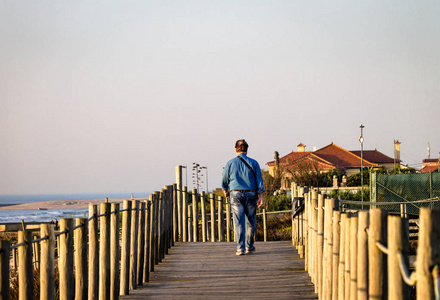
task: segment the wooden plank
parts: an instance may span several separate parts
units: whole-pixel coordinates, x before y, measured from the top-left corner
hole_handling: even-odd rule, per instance
[[[170,254],[155,269],[154,273],[150,273],[150,282],[141,288],[130,291],[129,295],[121,296],[120,299],[171,298],[176,299],[215,298],[266,299],[319,299],[307,273],[304,269],[304,260],[299,258],[298,253],[288,240],[280,242],[256,242],[256,251],[253,255],[235,256],[236,243],[176,243],[176,246],[170,249]]]

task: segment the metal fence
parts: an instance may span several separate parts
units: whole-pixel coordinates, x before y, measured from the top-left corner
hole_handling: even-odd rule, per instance
[[[389,175],[383,174],[371,173],[370,182],[370,202],[403,202],[408,204],[406,205],[408,214],[417,214],[418,216],[421,207],[425,207],[433,209],[440,209],[440,202],[436,201],[429,201],[423,202],[419,200],[429,200],[438,199],[440,196],[440,173],[429,173],[399,174]],[[391,211],[400,211],[399,207],[393,204],[381,206],[381,208]]]

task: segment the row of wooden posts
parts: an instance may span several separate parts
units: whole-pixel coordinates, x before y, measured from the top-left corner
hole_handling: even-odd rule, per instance
[[[292,220],[293,230],[292,241],[305,261],[305,267],[309,274],[320,299],[336,300],[351,299],[410,299],[412,286],[415,287],[417,300],[439,299],[440,284],[438,267],[440,263],[440,212],[421,207],[415,271],[410,274],[409,257],[409,246],[408,219],[399,215],[393,215],[384,210],[376,208],[363,210],[340,212],[340,204],[344,201],[326,198],[315,189],[309,190],[292,183],[292,195],[304,199],[304,210]]]
[[[182,185],[182,166],[177,166],[176,171],[177,184],[167,186],[159,192],[155,192],[147,199],[138,199],[124,200],[122,210],[118,203],[103,203],[89,206],[89,218],[60,219],[59,233],[55,231],[54,224],[41,224],[39,238],[32,240],[37,232],[28,230],[18,231],[18,244],[12,245],[7,241],[2,241],[0,245],[0,299],[10,299],[10,256],[12,249],[18,252],[18,267],[19,295],[20,299],[33,299],[33,268],[40,266],[40,299],[54,299],[55,290],[54,286],[55,270],[59,271],[59,299],[117,299],[119,295],[127,295],[129,291],[149,281],[149,275],[177,241],[188,242],[225,241],[229,242],[232,238],[231,209],[222,196],[215,199],[214,194],[206,195],[195,190],[188,192],[186,187]],[[211,210],[208,216],[206,207],[209,200]]]
[[[55,299],[55,268],[59,273],[59,299],[116,299],[121,295],[127,295],[130,290],[149,281],[149,272],[154,271],[154,266],[161,262],[174,242],[173,231],[173,209],[176,189],[175,185],[165,187],[162,191],[153,193],[149,199],[124,200],[122,210],[119,203],[101,203],[98,211],[98,205],[89,205],[89,218],[65,218],[60,220],[60,231],[56,233],[53,224],[40,224],[40,238],[32,241],[33,232],[25,229],[18,232],[18,243],[12,246],[8,241],[2,241],[0,247],[0,299],[10,299],[10,250],[18,247],[18,271],[19,299],[34,299],[33,282],[33,244],[38,243],[40,274],[40,299]],[[122,227],[120,224],[122,212]]]

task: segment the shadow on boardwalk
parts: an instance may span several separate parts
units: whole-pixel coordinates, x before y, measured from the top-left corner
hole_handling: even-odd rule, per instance
[[[281,242],[256,242],[256,251],[253,255],[235,256],[235,243],[177,243],[170,251],[163,262],[156,266],[154,272],[150,274],[150,282],[135,290],[131,290],[129,296],[121,296],[120,299],[149,299],[153,298],[194,299],[283,299],[318,299],[307,272],[304,271],[304,260],[300,258],[290,241]]]

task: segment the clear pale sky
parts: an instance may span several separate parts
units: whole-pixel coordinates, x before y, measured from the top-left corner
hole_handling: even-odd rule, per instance
[[[440,1],[110,1],[0,1],[0,194],[30,193],[149,192],[175,182],[175,165],[188,165],[188,186],[192,189],[191,166],[194,161],[209,167],[209,189],[219,187],[222,168],[234,154],[234,142],[244,137],[250,144],[249,156],[257,159],[264,170],[276,151],[283,157],[301,142],[307,145],[306,150],[323,147],[332,142],[348,150],[359,150],[360,124],[364,125],[364,150],[376,149],[393,158],[393,139],[401,141],[401,158],[405,164],[420,168],[430,142],[431,158],[438,158],[440,149]]]

